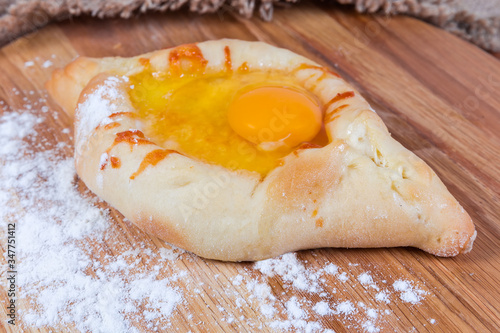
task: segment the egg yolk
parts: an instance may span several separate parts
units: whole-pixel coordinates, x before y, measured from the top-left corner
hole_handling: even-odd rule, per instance
[[[263,176],[276,167],[281,159],[292,152],[295,146],[307,140],[324,146],[328,143],[321,120],[321,110],[319,105],[309,92],[302,88],[285,73],[276,72],[214,73],[209,74],[201,73],[181,76],[147,70],[130,77],[129,96],[138,116],[142,120],[144,133],[156,143],[164,148],[177,150],[187,156],[234,170],[248,170],[258,172]]]
[[[306,93],[293,88],[281,86],[263,86],[255,88],[244,88],[233,100],[229,106],[228,113],[228,120],[231,127],[234,131],[247,140],[257,145],[264,150],[274,150],[285,146],[291,148],[314,138],[320,130],[322,124],[321,119],[322,115],[319,103]]]

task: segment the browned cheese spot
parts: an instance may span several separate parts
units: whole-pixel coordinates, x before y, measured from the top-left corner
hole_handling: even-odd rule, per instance
[[[144,158],[139,167],[137,171],[130,176],[130,179],[134,179],[140,174],[149,166],[154,166],[158,164],[159,162],[172,153],[178,153],[178,152],[174,150],[161,149],[157,149],[148,153]]]
[[[349,104],[345,104],[336,108],[329,113],[325,115],[324,124],[328,123],[338,118],[338,117],[336,114],[343,109],[349,106]]]
[[[243,73],[245,73],[249,71],[249,68],[247,62],[243,62],[241,66],[238,68],[238,72]]]
[[[355,95],[354,91],[345,91],[347,92],[339,93],[334,97],[327,103],[324,105],[324,109],[327,110],[333,104],[345,99],[354,97]]]
[[[294,73],[295,72],[306,69],[314,69],[319,70],[323,72],[323,74],[329,74],[334,76],[336,77],[340,77],[340,75],[325,67],[314,65],[303,63],[294,69]],[[326,76],[322,75],[321,78],[321,79],[325,77]]]
[[[121,160],[119,158],[115,156],[111,156],[110,159],[110,161],[112,168],[120,168],[121,164]]]
[[[117,112],[113,113],[108,117],[112,119],[113,118],[121,116],[125,116],[133,118],[137,116],[132,112]]]
[[[232,64],[230,50],[229,46],[225,46],[224,50],[225,58],[225,69],[227,73],[231,73],[232,71]]]
[[[170,65],[170,71],[173,75],[177,76],[181,76],[185,73],[193,74],[198,73],[203,73],[208,63],[208,61],[204,58],[202,53],[198,46],[194,44],[185,44],[177,47],[170,51],[168,60]]]
[[[139,130],[128,130],[121,132],[117,133],[114,141],[112,145],[107,151],[109,153],[110,150],[118,144],[124,142],[129,144],[130,146],[131,151],[133,150],[133,146],[136,145],[153,144],[152,142],[146,139],[145,138],[144,134]]]
[[[133,146],[136,145],[153,144],[150,140],[145,139],[144,135],[141,131],[137,130],[129,130],[117,133],[114,141],[112,145],[107,149],[105,153],[109,156],[112,149],[117,145],[123,142],[128,143],[130,146],[131,153],[133,150]],[[111,160],[112,166],[114,168],[118,168],[121,166],[121,162],[118,157],[112,156],[111,158],[106,160],[100,167],[101,171],[105,169],[109,161]],[[115,158],[115,164],[113,165],[112,158]]]
[[[139,58],[139,62],[143,67],[148,68],[150,65],[150,59],[146,58]]]
[[[104,127],[105,130],[109,130],[114,128],[120,126],[120,123],[116,122],[111,122],[113,123],[106,124]]]

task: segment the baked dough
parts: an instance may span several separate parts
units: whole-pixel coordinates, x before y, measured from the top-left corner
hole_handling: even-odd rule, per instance
[[[75,121],[75,162],[78,175],[91,190],[118,210],[141,229],[170,243],[206,258],[233,261],[260,260],[296,250],[326,247],[362,248],[412,246],[439,256],[453,256],[470,250],[476,234],[472,220],[432,170],[423,161],[392,138],[383,122],[361,95],[335,73],[302,56],[264,43],[224,39],[157,51],[131,58],[78,58],[63,69],[56,70],[46,86],[50,94]],[[302,86],[317,96],[324,106],[324,124],[331,141],[322,148],[300,147],[283,159],[282,163],[263,177],[256,173],[243,170],[234,171],[189,157],[180,152],[159,147],[144,132],[144,124],[136,116],[128,95],[127,77],[142,72],[148,65],[156,72],[179,71],[193,61],[204,61],[204,72],[215,72],[247,66],[250,71],[280,70],[289,72]],[[176,55],[176,62],[172,63],[172,55]]]

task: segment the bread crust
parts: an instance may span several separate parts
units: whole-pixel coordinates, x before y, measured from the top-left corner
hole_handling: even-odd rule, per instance
[[[354,248],[411,246],[439,256],[453,256],[470,250],[475,237],[475,230],[471,219],[431,169],[423,161],[392,138],[382,121],[360,94],[336,74],[297,54],[262,43],[224,39],[162,50],[131,58],[79,58],[61,70],[56,70],[46,86],[50,94],[75,120],[75,160],[77,173],[89,188],[143,230],[175,245],[207,258],[232,261],[260,260],[296,250],[323,247],[343,247]],[[277,70],[289,72],[302,86],[316,95],[325,107],[325,127],[330,139],[329,144],[321,148],[301,147],[283,159],[282,163],[263,178],[255,172],[229,170],[220,166],[205,163],[157,145],[143,133],[141,121],[137,119],[127,93],[127,76],[142,72],[147,65],[154,71],[173,71],[172,54],[182,55],[197,48],[206,63],[205,72],[231,71],[246,65],[249,70]],[[113,158],[120,162],[118,168],[113,163]]]

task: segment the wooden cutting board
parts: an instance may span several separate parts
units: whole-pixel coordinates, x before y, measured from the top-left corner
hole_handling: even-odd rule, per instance
[[[305,283],[318,282],[320,292],[298,287],[285,273],[267,275],[250,263],[226,263],[200,259],[193,255],[183,254],[162,271],[164,276],[181,270],[187,274],[174,284],[184,298],[159,331],[226,332],[278,331],[288,323],[290,331],[304,331],[315,328],[322,332],[329,329],[339,332],[379,331],[386,332],[500,332],[500,61],[482,50],[452,35],[414,19],[405,17],[389,18],[365,16],[331,5],[305,3],[286,9],[275,9],[273,22],[267,23],[257,18],[246,20],[226,12],[200,16],[184,12],[145,15],[128,20],[106,20],[81,19],[51,25],[4,47],[0,52],[0,99],[13,110],[20,110],[26,102],[34,102],[45,93],[43,85],[55,67],[62,67],[78,55],[97,57],[108,56],[130,56],[175,45],[225,37],[264,41],[299,53],[337,71],[360,91],[384,120],[394,138],[426,161],[437,173],[452,193],[469,213],[476,224],[478,235],[472,253],[454,258],[438,258],[415,249],[324,249],[298,252],[296,267],[305,268]],[[107,239],[107,253],[124,252],[141,244],[140,251],[155,251],[167,245],[142,233],[111,209],[112,236]],[[18,326],[8,325],[6,315],[7,294],[4,287],[0,294],[2,302],[1,322],[6,332],[46,332],[73,331],[71,324],[38,327],[24,324],[22,315],[18,314]],[[72,127],[67,117],[60,112],[39,129],[38,140],[53,143],[69,140],[64,128]],[[411,281],[415,289],[425,292],[417,304],[406,301],[393,284],[397,281]],[[256,281],[268,287],[267,300],[273,299],[274,314],[268,317],[249,281]],[[313,281],[310,275],[333,263],[338,269]],[[133,325],[143,331],[149,331],[147,319],[132,318]],[[356,309],[347,316],[338,305],[347,300]],[[384,289],[391,293],[390,302],[383,302],[377,294]],[[327,314],[318,307],[320,301],[334,309]],[[31,307],[28,302],[19,302],[18,311]],[[301,307],[302,315],[293,311],[293,300]],[[5,253],[7,235],[2,233],[1,245]],[[50,100],[46,104],[53,110],[61,110]],[[98,260],[102,254],[98,248],[92,255]],[[145,261],[144,265],[153,267],[154,261]],[[374,281],[366,283],[368,274]],[[35,66],[25,66],[32,60]]]

